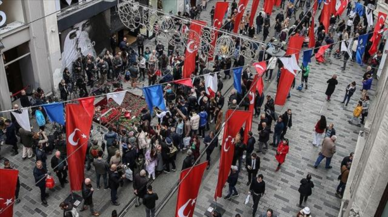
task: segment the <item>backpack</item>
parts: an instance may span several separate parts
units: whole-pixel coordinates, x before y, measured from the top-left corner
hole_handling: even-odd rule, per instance
[[[91,149],[90,154],[91,152],[91,156],[94,158],[97,158],[98,156],[98,149]]]
[[[130,80],[130,76],[131,74],[129,70],[128,69],[125,73],[125,80],[128,80],[126,81]]]

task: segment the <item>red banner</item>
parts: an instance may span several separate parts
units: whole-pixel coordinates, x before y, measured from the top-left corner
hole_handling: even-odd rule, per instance
[[[336,4],[336,0],[326,0],[329,1],[330,13],[330,15],[335,15],[336,13],[336,9],[335,8]]]
[[[258,75],[259,76],[261,77],[263,75],[267,68],[267,65],[265,61],[261,61],[263,62],[257,62],[252,64],[252,65],[255,69]]]
[[[174,80],[173,83],[179,84],[190,87],[192,88],[193,86],[192,80],[189,78],[185,78],[187,79]]]
[[[211,43],[211,46],[209,52],[209,57],[208,59],[209,61],[213,60],[214,53],[214,49],[216,45],[216,43],[218,36],[218,32],[217,30],[220,29],[222,27],[223,19],[228,8],[228,2],[217,2],[215,8],[215,12],[214,16],[213,23],[214,28],[218,29],[216,30],[214,30],[214,37]]]
[[[312,18],[311,24],[309,28],[309,48],[313,48],[315,45],[315,35],[314,31],[315,21],[315,16],[318,5],[318,0],[315,0],[314,3],[313,7],[313,11],[312,15],[313,19]]]
[[[0,216],[3,217],[12,217],[13,215],[13,205],[15,201],[15,192],[17,183],[18,175],[18,170],[10,169],[0,169]]]
[[[188,168],[182,171],[180,175],[180,179],[181,183],[179,187],[177,199],[176,212],[175,217],[191,217],[193,216],[196,203],[199,190],[204,172],[207,166],[207,162],[202,163],[197,165],[192,167],[193,168]]]
[[[67,145],[68,161],[70,182],[70,186],[72,191],[78,191],[82,190],[82,184],[84,180],[84,166],[89,137],[94,111],[94,106],[92,102],[94,102],[94,97],[90,97],[92,98],[81,99],[79,104],[66,104],[66,125]]]
[[[249,26],[252,27],[254,23],[256,13],[259,6],[259,1],[261,0],[253,0],[252,7],[251,6],[251,11],[249,23]]]
[[[276,95],[275,101],[275,105],[279,105],[282,106],[285,104],[287,96],[290,90],[292,84],[295,77],[295,72],[290,72],[282,67],[281,72],[278,88]],[[287,55],[295,54],[297,61],[299,58],[299,54],[302,47],[304,38],[298,34],[293,35],[295,36],[290,37],[289,43],[286,54]]]
[[[341,16],[344,11],[346,10],[349,0],[342,0],[341,3],[341,4],[338,10],[335,14],[337,16]]]
[[[378,15],[377,21],[374,30],[373,35],[370,40],[372,43],[372,45],[369,51],[370,55],[372,55],[377,52],[377,47],[382,37],[382,34],[384,30],[382,28],[385,22],[387,16],[388,15],[381,12],[379,12]]]
[[[244,12],[247,6],[248,0],[240,0],[240,1],[237,8],[237,12],[238,12],[235,19],[233,32],[236,33],[238,33],[239,27],[240,22],[244,14]]]
[[[321,12],[321,20],[320,20],[324,26],[325,28],[326,33],[328,33],[328,29],[330,25],[331,9],[330,2],[325,1],[324,4],[323,8]]]
[[[275,6],[280,7],[281,3],[282,0],[275,0]]]
[[[274,3],[274,0],[264,0],[264,10],[267,15],[267,16],[272,14],[273,7]]]
[[[218,197],[222,197],[222,190],[225,184],[229,174],[234,154],[234,146],[233,142],[235,137],[240,130],[243,125],[249,118],[251,113],[247,111],[234,110],[227,110],[225,119],[228,120],[225,125],[224,128],[223,140],[222,145],[220,161],[219,167],[219,171],[217,185],[214,197],[216,201]],[[233,115],[231,113],[234,111]],[[230,115],[232,117],[229,119]]]
[[[197,54],[198,50],[200,46],[203,26],[206,26],[206,21],[192,20],[190,26],[190,30],[186,47],[185,58],[183,72],[183,78],[190,78],[192,73],[195,71],[195,58]]]

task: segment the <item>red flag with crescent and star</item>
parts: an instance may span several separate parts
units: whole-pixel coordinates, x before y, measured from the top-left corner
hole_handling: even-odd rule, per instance
[[[18,170],[10,169],[0,169],[0,216],[3,217],[12,217],[13,215],[13,206],[15,198],[15,192],[17,183],[18,175]]]
[[[253,0],[253,2],[251,8],[251,12],[249,22],[249,26],[252,27],[254,23],[254,19],[259,5],[259,1],[261,0]]]
[[[247,111],[235,110],[227,110],[225,120],[227,120],[224,127],[224,131],[223,138],[222,142],[221,155],[219,163],[219,171],[216,190],[215,193],[214,198],[216,201],[218,197],[222,197],[222,190],[225,184],[229,174],[231,167],[233,159],[234,153],[234,139],[237,134],[240,130],[243,124],[247,122],[249,118],[251,113]]]
[[[343,12],[344,12],[348,5],[349,1],[350,0],[342,0],[341,3],[341,4],[337,11],[335,15],[337,16],[341,16]]]
[[[264,0],[264,10],[267,15],[271,15],[272,13],[273,8],[274,4],[274,0]]]
[[[247,6],[248,2],[248,0],[240,0],[237,8],[237,14],[235,19],[233,32],[236,33],[238,32],[239,28],[240,22],[244,14],[244,12]]]
[[[177,199],[176,212],[175,217],[191,217],[193,216],[196,203],[199,190],[204,172],[208,164],[207,161],[192,167],[186,169],[181,171],[180,178],[181,183],[179,187]]]
[[[208,61],[213,60],[214,56],[214,50],[218,36],[218,32],[217,30],[221,28],[222,27],[223,19],[228,8],[228,2],[217,2],[215,8],[215,12],[213,20],[213,25],[216,30],[214,30],[214,36],[210,47]]]
[[[309,43],[308,47],[311,48],[313,48],[315,45],[315,36],[314,29],[315,23],[315,19],[312,19],[311,22],[311,24],[309,28]],[[318,7],[318,0],[316,0],[314,1],[312,17],[316,18],[315,17],[316,11]]]
[[[373,35],[370,40],[372,43],[372,45],[369,51],[368,51],[370,55],[372,55],[377,52],[377,47],[382,37],[382,34],[384,30],[383,28],[387,15],[387,14],[380,12],[379,11],[377,20],[373,33]]]
[[[257,62],[252,64],[252,65],[255,69],[257,73],[260,77],[263,75],[267,68],[267,65],[265,61],[261,61],[263,62]]]
[[[86,154],[91,126],[94,113],[94,97],[87,97],[89,98],[80,99],[78,104],[66,104],[66,128],[67,146],[68,162],[70,182],[70,187],[72,191],[78,191],[82,190],[82,184],[84,180],[84,168],[85,158]]]
[[[183,78],[190,78],[192,73],[195,71],[195,58],[197,54],[201,42],[202,30],[205,25],[206,27],[206,22],[204,21],[196,20],[192,20],[190,26],[190,30],[187,42],[185,54],[185,58],[183,70]]]
[[[331,9],[331,5],[330,0],[326,0],[325,2],[324,0],[324,5],[322,10],[321,13],[321,18],[320,20],[323,25],[324,25],[326,33],[328,33],[328,29],[330,25]]]

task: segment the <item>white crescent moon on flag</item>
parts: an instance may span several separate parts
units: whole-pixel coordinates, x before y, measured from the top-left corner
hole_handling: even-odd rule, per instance
[[[77,131],[81,131],[77,128],[75,128],[73,132],[69,135],[68,140],[69,143],[73,146],[74,146],[78,145],[79,139],[75,142],[74,139],[75,134]]]
[[[324,4],[327,5],[332,1],[330,0],[326,0],[328,1],[324,1]]]
[[[243,9],[244,11],[245,8],[243,4],[242,4],[240,5],[239,5],[238,9],[238,13],[241,13]]]
[[[190,48],[191,44],[195,43],[194,42],[193,40],[191,41],[187,44],[187,51],[190,53],[194,53],[192,52],[196,51]]]
[[[251,97],[251,99],[250,104],[254,104],[254,98],[255,100],[254,94],[251,90],[249,93],[249,94]]]
[[[230,144],[229,146],[226,150],[226,147],[225,147],[230,137],[231,139],[231,136],[228,136],[225,141],[225,143],[223,147],[224,152],[228,152],[230,148]],[[235,141],[234,140],[233,138],[231,142]]]
[[[382,17],[382,22],[380,23],[384,24],[385,20],[384,16],[382,15],[380,15],[379,17],[379,21]]]
[[[255,67],[259,68],[263,70],[265,69],[259,64],[256,64]]]
[[[186,215],[184,215],[184,212],[186,208],[192,199],[189,199],[184,205],[179,208],[178,212],[178,216],[181,217],[188,217],[190,215],[191,211]]]
[[[214,25],[215,26],[219,26],[221,22],[220,23],[219,19],[215,19],[214,22],[213,26]]]

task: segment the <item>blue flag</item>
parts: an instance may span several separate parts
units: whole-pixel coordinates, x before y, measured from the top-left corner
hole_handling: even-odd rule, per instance
[[[64,117],[64,110],[63,103],[54,103],[50,104],[42,105],[45,110],[48,117],[51,122],[55,122],[59,124],[64,125],[65,124]]]
[[[358,40],[358,44],[356,54],[356,62],[360,64],[362,66],[363,64],[362,60],[363,54],[364,54],[368,39],[368,34],[364,34],[364,35],[359,36]]]
[[[303,67],[307,67],[308,63],[312,62],[311,61],[312,50],[313,52],[312,48],[311,50],[305,50],[303,53]]]
[[[165,102],[164,100],[162,86],[160,85],[154,85],[156,86],[147,87],[143,88],[143,92],[148,106],[151,114],[153,113],[153,108],[156,107],[157,107],[162,110],[166,110]]]
[[[234,76],[234,87],[237,91],[237,92],[241,94],[242,92],[241,83],[242,71],[243,67],[239,67],[234,69],[233,68]]]
[[[357,2],[356,2],[354,10],[354,12],[356,12],[361,18],[364,14],[364,7],[361,3]]]

